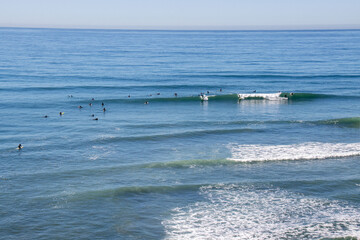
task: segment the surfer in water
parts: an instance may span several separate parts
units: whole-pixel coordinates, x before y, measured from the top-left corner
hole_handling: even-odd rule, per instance
[[[102,101],[102,106],[104,106],[105,105]]]
[[[19,150],[21,150],[23,147],[20,143],[17,148]]]
[[[106,108],[103,108],[103,112],[107,111],[106,110]]]
[[[64,112],[60,112],[59,114],[60,116],[64,115]]]

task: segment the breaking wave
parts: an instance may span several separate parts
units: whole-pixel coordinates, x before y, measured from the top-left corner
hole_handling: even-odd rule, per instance
[[[236,102],[240,100],[251,100],[255,99],[272,100],[280,100],[303,101],[307,100],[309,101],[319,99],[345,98],[354,99],[359,99],[359,96],[345,96],[325,94],[303,93],[299,93],[284,92],[280,93],[239,93],[221,94],[215,93],[206,94],[209,102]],[[154,95],[138,98],[140,97],[133,97],[129,98],[127,97],[112,99],[100,99],[93,102],[120,103],[143,103],[146,101],[159,103],[176,102],[200,102],[201,100],[200,96],[194,95],[190,96],[168,97],[159,96],[155,94]],[[79,103],[88,103],[88,100],[80,100]]]
[[[250,186],[220,185],[200,187],[200,194],[205,200],[184,206],[172,209],[172,215],[161,223],[165,226],[166,235],[165,239],[311,239],[345,237],[360,237],[360,212],[358,208],[344,205],[342,202],[308,197],[276,188],[266,188]]]
[[[232,156],[227,159],[240,162],[269,161],[290,160],[308,160],[317,159],[338,158],[356,156],[360,156],[360,143],[332,143],[310,142],[305,143],[286,145],[260,145],[262,144],[246,145],[230,144],[229,147]]]

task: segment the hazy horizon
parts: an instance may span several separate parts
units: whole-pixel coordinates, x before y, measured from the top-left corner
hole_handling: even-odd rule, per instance
[[[48,28],[101,29],[168,30],[296,30],[319,29],[360,29],[360,1],[354,0],[345,0],[341,2],[334,0],[309,0],[297,1],[275,0],[271,1],[261,0],[245,1],[229,0],[224,1],[216,0],[185,0],[181,1],[169,0],[154,0],[150,1],[138,0],[123,0],[119,1],[113,0],[79,0],[75,1],[67,0],[55,0],[51,1],[39,0],[28,1],[24,0],[14,0],[10,1],[4,0],[0,12],[0,27]]]

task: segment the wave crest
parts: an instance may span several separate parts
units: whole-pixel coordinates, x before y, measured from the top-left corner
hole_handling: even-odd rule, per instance
[[[304,160],[321,159],[345,157],[356,156],[360,156],[360,143],[332,143],[310,142],[305,143],[288,145],[245,145],[231,144],[228,146],[231,152],[231,157],[227,159],[240,162],[267,161],[292,160]]]

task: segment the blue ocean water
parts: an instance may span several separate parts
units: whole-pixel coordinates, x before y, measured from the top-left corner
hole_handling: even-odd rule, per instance
[[[352,237],[360,237],[360,30],[306,31],[139,31],[0,28],[0,239],[326,239]],[[268,99],[260,96],[239,100],[237,94],[252,94],[256,89],[256,94],[281,93],[280,97]],[[200,92],[208,96],[208,101],[200,101]],[[19,143],[24,149],[16,150]]]

